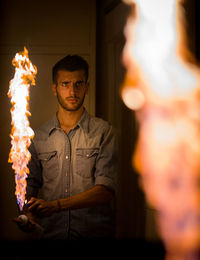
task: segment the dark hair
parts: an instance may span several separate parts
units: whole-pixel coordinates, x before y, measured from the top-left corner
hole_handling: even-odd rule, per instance
[[[86,78],[86,82],[88,78],[88,69],[89,67],[87,62],[81,56],[77,55],[67,55],[67,56],[63,58],[54,65],[52,71],[52,75],[53,83],[57,83],[57,77],[58,71],[63,70],[69,71],[72,72],[78,70],[84,70],[85,72]]]

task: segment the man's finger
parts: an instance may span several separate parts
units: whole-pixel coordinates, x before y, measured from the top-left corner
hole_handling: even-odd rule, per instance
[[[28,205],[29,212],[30,211],[38,210],[37,209],[40,204],[40,201],[36,200],[35,200],[32,204]]]
[[[30,197],[32,198],[28,201],[26,205],[28,205],[28,206],[33,204],[37,199],[33,197]]]
[[[17,217],[16,217],[12,219],[12,221],[18,224],[22,224],[23,222],[23,220]]]

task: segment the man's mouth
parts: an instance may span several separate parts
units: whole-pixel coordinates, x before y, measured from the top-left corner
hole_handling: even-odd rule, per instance
[[[71,103],[77,103],[78,102],[78,98],[68,98],[67,101]]]

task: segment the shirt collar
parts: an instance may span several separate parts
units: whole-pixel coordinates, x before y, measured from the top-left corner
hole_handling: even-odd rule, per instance
[[[81,116],[81,117],[74,128],[74,129],[78,127],[82,128],[84,131],[88,133],[89,131],[89,115],[85,108],[84,111],[82,115]],[[61,129],[59,121],[57,117],[57,114],[56,114],[49,123],[48,132],[48,133],[50,136],[52,132],[56,129]]]

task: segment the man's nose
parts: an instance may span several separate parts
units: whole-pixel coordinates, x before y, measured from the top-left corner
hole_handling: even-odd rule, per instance
[[[70,85],[69,90],[70,90],[70,94],[72,94],[76,93],[76,87],[75,83],[72,82]]]

